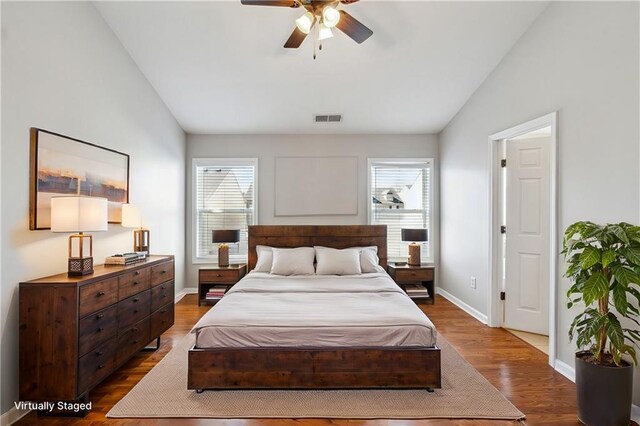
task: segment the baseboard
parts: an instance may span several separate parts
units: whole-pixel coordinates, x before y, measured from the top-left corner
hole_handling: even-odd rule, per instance
[[[436,287],[436,294],[439,294],[473,317],[484,324],[488,324],[488,317],[477,310],[451,294],[439,287]]]
[[[555,370],[573,382],[575,382],[575,370],[573,367],[566,363],[557,359],[555,361]]]
[[[15,406],[0,416],[0,426],[8,426],[13,424],[31,411],[32,410],[18,410]]]
[[[178,303],[185,295],[190,294],[197,294],[197,288],[184,288],[184,289],[177,293],[175,297],[175,303]]]

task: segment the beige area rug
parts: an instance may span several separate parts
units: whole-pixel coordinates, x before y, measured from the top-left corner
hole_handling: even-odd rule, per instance
[[[442,336],[438,335],[438,344],[441,348],[442,361],[443,387],[430,394],[425,390],[392,390],[244,391],[206,391],[200,394],[187,389],[187,351],[194,342],[194,336],[189,334],[174,348],[121,400],[107,413],[107,417],[114,418],[309,418],[388,419],[445,418],[523,419],[524,415],[512,404],[475,369],[458,354]]]

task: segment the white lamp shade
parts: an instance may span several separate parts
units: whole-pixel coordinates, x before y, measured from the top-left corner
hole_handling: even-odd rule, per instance
[[[316,19],[314,14],[310,12],[306,12],[305,14],[296,20],[296,25],[299,30],[307,35],[309,33]]]
[[[122,204],[122,226],[129,228],[138,228],[142,227],[142,222],[140,213],[138,209],[135,205],[131,204]]]
[[[68,197],[51,197],[51,232],[72,232],[107,231],[108,213],[107,198],[75,196]]]
[[[331,28],[328,27],[323,24],[320,24],[319,32],[319,36],[318,39],[320,40],[324,40],[333,37],[333,32],[332,34]]]

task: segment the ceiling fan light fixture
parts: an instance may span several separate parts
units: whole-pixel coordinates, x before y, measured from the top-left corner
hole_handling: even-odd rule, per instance
[[[327,27],[324,23],[321,23],[319,29],[318,40],[322,41],[323,40],[333,37],[333,34],[331,28]]]
[[[299,30],[307,35],[309,33],[315,21],[315,16],[312,12],[307,12],[296,20],[296,25]]]
[[[331,6],[326,6],[322,11],[322,18],[323,22],[326,27],[331,28],[335,27],[338,23],[340,19],[340,15],[339,11],[335,8]]]

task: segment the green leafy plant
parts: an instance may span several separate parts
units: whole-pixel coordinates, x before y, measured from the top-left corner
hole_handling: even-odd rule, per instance
[[[571,341],[575,336],[578,347],[589,349],[593,355],[593,362],[604,365],[613,363],[620,366],[623,354],[628,354],[637,366],[637,355],[634,346],[638,347],[640,340],[640,329],[638,304],[640,304],[640,227],[625,223],[601,225],[586,221],[581,221],[569,226],[565,232],[562,251],[568,264],[565,276],[571,279],[572,285],[567,294],[569,300],[567,305],[570,310],[575,304],[582,302],[586,308],[572,322],[569,333]],[[619,317],[627,318],[639,327],[630,329],[622,327]]]

